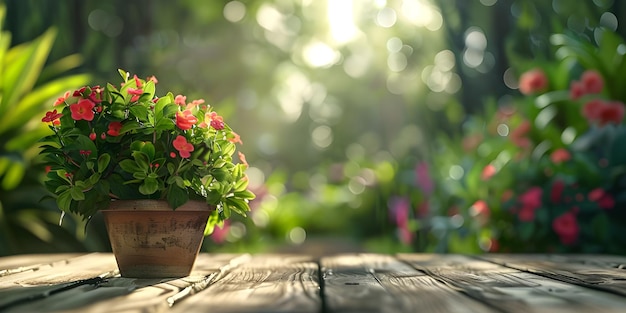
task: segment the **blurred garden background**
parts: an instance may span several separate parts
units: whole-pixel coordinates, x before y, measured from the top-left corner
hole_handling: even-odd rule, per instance
[[[40,120],[58,97],[83,85],[118,81],[118,67],[142,77],[156,75],[161,90],[175,90],[211,104],[241,136],[252,188],[258,196],[248,219],[234,218],[204,241],[203,251],[286,251],[298,249],[320,253],[337,251],[477,253],[490,252],[545,252],[626,253],[626,131],[623,124],[626,92],[625,2],[617,0],[216,0],[130,0],[4,0],[0,14],[0,255],[43,252],[109,251],[101,217],[95,216],[88,226],[68,216],[59,226],[60,213],[53,201],[46,200],[37,139],[50,131]]]

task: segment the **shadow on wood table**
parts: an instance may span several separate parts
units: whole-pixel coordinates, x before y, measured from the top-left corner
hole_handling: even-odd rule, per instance
[[[323,312],[601,312],[626,312],[626,258],[615,256],[581,255],[508,255],[498,254],[478,256],[421,254],[404,254],[392,255],[357,253],[344,253],[317,258],[306,254],[200,254],[193,271],[189,277],[162,279],[137,279],[120,277],[112,253],[94,253],[90,254],[29,255],[0,258],[0,312]]]

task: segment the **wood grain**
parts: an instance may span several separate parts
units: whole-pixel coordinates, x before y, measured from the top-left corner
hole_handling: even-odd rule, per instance
[[[344,255],[322,258],[321,262],[323,278],[326,312],[414,312],[418,309],[427,312],[493,312],[488,307],[464,295],[457,292],[448,286],[390,256],[369,254],[359,254],[355,255]]]
[[[342,254],[315,259],[309,255],[289,254],[200,254],[190,276],[178,279],[137,279],[120,277],[113,255],[109,253],[55,254],[48,256],[17,256],[0,258],[0,312],[212,312],[312,312],[316,313],[355,312],[564,312],[626,312],[626,257],[587,255],[516,255],[494,254],[478,256],[419,254],[382,255],[378,254]]]
[[[240,256],[234,255],[200,255],[190,276],[179,279],[136,279],[119,277],[112,254],[91,254],[78,258],[55,262],[55,266],[44,266],[31,272],[27,272],[11,275],[11,281],[3,279],[0,284],[4,288],[0,290],[0,311],[13,312],[48,312],[53,311],[76,312],[108,312],[141,311],[156,312],[168,309],[176,300],[185,297],[179,293],[192,294],[192,290],[206,288],[214,279],[221,269]],[[93,275],[97,270],[103,272],[99,275]],[[10,283],[21,287],[11,288]]]
[[[590,288],[606,291],[620,295],[626,296],[626,257],[601,255],[521,255],[494,254],[492,255],[485,255],[482,259],[486,260],[509,267],[529,272],[560,281]]]
[[[227,312],[320,312],[321,302],[318,280],[318,266],[309,256],[285,255],[255,255],[248,261],[234,268],[203,291],[176,304],[172,308],[172,312],[194,312],[198,311]]]
[[[446,255],[411,254],[398,256],[404,260],[433,277],[450,285],[459,291],[485,303],[495,309],[507,312],[623,312],[626,307],[626,298],[546,278],[541,276],[466,256],[454,255]]]

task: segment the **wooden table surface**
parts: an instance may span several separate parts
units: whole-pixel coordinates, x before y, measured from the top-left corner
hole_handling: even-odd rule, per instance
[[[419,254],[382,255],[378,254],[342,254],[315,259],[307,255],[289,254],[200,254],[190,276],[177,279],[137,279],[120,277],[112,253],[24,255],[0,258],[0,312],[317,312],[595,312],[626,312],[626,257],[599,255],[513,255],[491,254],[479,256]]]

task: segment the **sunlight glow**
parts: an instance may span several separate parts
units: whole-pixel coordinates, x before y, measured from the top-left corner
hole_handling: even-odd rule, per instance
[[[244,17],[246,13],[246,8],[244,4],[238,1],[231,1],[224,6],[223,12],[224,18],[233,23],[241,21]]]
[[[306,63],[312,67],[328,67],[336,63],[340,58],[340,54],[331,47],[324,43],[319,41],[314,41],[307,44],[303,49],[303,57]]]
[[[327,16],[331,35],[337,44],[344,44],[353,40],[357,35],[359,31],[354,22],[353,0],[328,0],[327,5]]]
[[[402,15],[412,23],[417,26],[424,27],[431,31],[439,30],[443,24],[443,18],[440,12],[436,8],[431,5],[419,0],[404,0],[402,4],[401,11]]]

